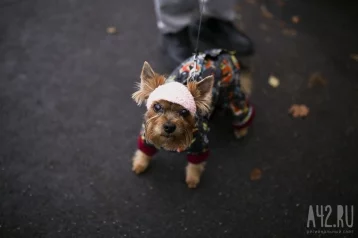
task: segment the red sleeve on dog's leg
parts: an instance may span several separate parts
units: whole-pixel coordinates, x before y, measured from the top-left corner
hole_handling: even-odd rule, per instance
[[[209,155],[209,151],[205,151],[205,152],[198,154],[188,154],[187,157],[188,162],[195,164],[199,164],[207,160],[207,159]]]
[[[247,127],[251,125],[255,116],[255,108],[252,106],[250,106],[251,113],[248,116],[248,118],[246,118],[246,121],[242,123],[235,125],[232,126],[236,129],[241,129]]]
[[[146,144],[144,140],[143,141],[142,136],[139,136],[138,139],[137,143],[138,147],[138,149],[142,151],[142,152],[148,156],[153,156],[157,151],[157,149],[153,146]]]

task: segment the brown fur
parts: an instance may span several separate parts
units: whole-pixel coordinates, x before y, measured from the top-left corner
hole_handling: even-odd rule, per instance
[[[148,156],[141,151],[139,150],[137,150],[133,158],[132,159],[132,171],[136,173],[137,174],[139,174],[145,171],[149,165],[151,158],[152,157]]]
[[[193,138],[193,132],[195,125],[195,118],[190,114],[185,117],[179,115],[179,112],[185,108],[180,105],[163,100],[156,101],[152,104],[159,103],[162,107],[164,112],[154,112],[153,107],[148,110],[145,115],[145,129],[146,139],[155,146],[164,148],[164,149],[173,151],[186,149],[190,145]],[[176,130],[169,135],[164,131],[163,126],[166,122],[170,122],[176,125]]]
[[[137,89],[138,89],[134,94],[133,92],[132,97],[138,105],[141,105],[149,96],[151,92],[159,86],[165,83],[165,77],[154,72],[148,62],[144,62],[144,63],[141,74],[141,81],[138,85],[137,83]]]
[[[186,168],[186,182],[189,188],[196,188],[200,181],[201,174],[204,172],[206,162],[203,162],[199,164],[195,164],[189,163],[188,164]]]
[[[198,110],[203,113],[208,113],[210,109],[212,96],[212,90],[214,82],[214,77],[212,76],[208,76],[199,82],[190,81],[187,85],[188,89],[191,93],[193,96]]]
[[[186,168],[186,181],[188,188],[196,188],[200,182],[200,180],[201,176],[204,171],[206,162],[201,162],[203,163],[197,164],[188,163],[187,167]],[[132,171],[136,173],[136,174],[140,174],[144,172],[148,167],[150,163],[151,159],[151,157],[146,155],[142,151],[138,150],[137,150],[132,159]]]

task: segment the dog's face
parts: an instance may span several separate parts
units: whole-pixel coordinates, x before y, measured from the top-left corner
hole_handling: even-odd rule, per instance
[[[184,150],[190,146],[193,138],[193,132],[195,128],[195,117],[186,109],[178,104],[169,102],[165,100],[160,100],[152,103],[152,104],[145,114],[145,131],[146,139],[152,144],[165,150],[180,151]],[[139,105],[144,102],[157,87],[165,83],[165,77],[155,73],[147,62],[145,62],[141,74],[141,82],[138,86],[138,91],[134,93],[132,97]],[[188,82],[187,87],[194,98],[197,109],[200,113],[207,113],[210,109],[212,89],[214,81],[213,76],[210,76],[199,82]]]
[[[153,144],[161,147],[167,150],[177,150],[181,151],[188,147],[191,143],[193,136],[193,131],[195,127],[195,118],[191,115],[189,111],[180,105],[163,100],[160,100],[153,103],[151,108],[146,112],[145,117],[145,131],[147,140]]]

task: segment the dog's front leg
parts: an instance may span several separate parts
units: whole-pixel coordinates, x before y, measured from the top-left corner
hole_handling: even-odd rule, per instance
[[[149,156],[144,153],[140,150],[137,150],[132,160],[132,170],[137,174],[139,174],[145,171],[149,165],[149,164],[151,160],[151,156]]]
[[[189,162],[186,168],[186,182],[189,188],[196,188],[198,185],[200,181],[200,178],[205,168],[205,162],[202,162],[198,164],[194,164]]]
[[[144,139],[144,138],[141,134],[138,138],[137,145],[137,150],[134,155],[132,159],[132,170],[137,174],[139,174],[145,171],[149,165],[150,162],[152,157],[153,156],[157,153],[157,149],[151,145],[147,144]]]

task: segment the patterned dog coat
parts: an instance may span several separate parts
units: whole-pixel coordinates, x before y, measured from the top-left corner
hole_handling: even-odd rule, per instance
[[[220,49],[213,49],[199,54],[197,60],[196,66],[200,76],[195,79],[199,81],[207,76],[214,75],[215,81],[212,93],[212,101],[210,113],[203,115],[195,114],[196,124],[191,145],[183,152],[186,152],[188,161],[195,164],[201,163],[207,159],[209,154],[209,144],[208,135],[209,129],[208,122],[213,111],[218,105],[231,111],[233,116],[232,125],[237,130],[247,127],[251,124],[254,117],[254,108],[250,105],[246,95],[242,92],[240,82],[240,65],[233,53]],[[175,81],[186,85],[191,69],[195,67],[194,56],[187,59],[170,74],[166,81],[168,83]],[[144,126],[143,124],[138,141],[138,147],[141,151],[149,156],[153,156],[160,148],[156,148],[145,140]]]

